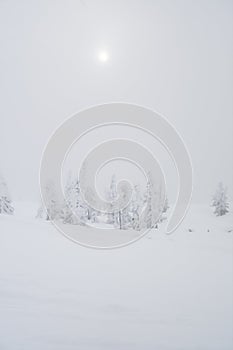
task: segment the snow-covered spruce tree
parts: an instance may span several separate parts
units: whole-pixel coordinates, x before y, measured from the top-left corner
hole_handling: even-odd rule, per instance
[[[126,187],[122,187],[124,188],[121,188],[121,192],[120,195],[122,199],[122,203],[120,200],[119,205],[119,207],[116,212],[117,217],[117,221],[119,229],[126,229],[130,228],[131,222],[131,220],[129,212],[129,204],[127,207],[123,208],[123,202],[124,204],[127,198],[127,191]]]
[[[84,189],[85,193],[85,198],[88,203],[91,203],[91,205],[89,205],[86,203],[83,204],[86,206],[87,216],[87,221],[91,223],[95,223],[98,222],[98,217],[100,214],[100,212],[94,208],[97,204],[95,198],[93,190],[89,187],[88,187]]]
[[[79,179],[82,184],[82,189],[81,198],[82,208],[84,208],[86,213],[85,222],[91,224],[98,222],[99,217],[100,215],[100,211],[96,210],[95,207],[98,207],[96,200],[95,194],[93,190],[88,182],[87,165],[86,161],[84,161],[80,170]]]
[[[47,214],[43,204],[41,202],[41,204],[38,210],[36,215],[36,219],[47,219]]]
[[[150,228],[154,227],[157,223],[159,215],[161,211],[162,199],[162,192],[161,188],[156,187],[155,182],[152,177],[150,173],[148,175],[147,189],[144,198],[144,205],[146,205],[146,207],[143,215],[140,220],[140,226],[146,228]]]
[[[113,204],[116,200],[117,196],[117,192],[116,177],[114,174],[111,179],[110,188],[107,194],[107,198],[110,203],[110,207],[111,211],[107,214],[107,223],[114,226],[115,227],[117,227],[118,221],[117,214],[114,210],[113,212]]]
[[[159,221],[162,222],[166,220],[167,218],[166,213],[169,208],[168,199],[166,196],[165,201],[163,207],[161,216]]]
[[[120,188],[121,193],[117,194],[117,188],[116,177],[114,174],[111,179],[110,187],[108,192],[107,193],[107,198],[110,203],[109,207],[110,207],[109,213],[107,215],[107,223],[112,225],[116,228],[123,229],[127,229],[132,228],[132,215],[131,210],[133,210],[133,208],[131,208],[131,204],[129,201],[129,204],[125,207],[123,207],[123,204],[127,202],[128,192],[128,186],[126,185],[121,186],[121,190]],[[122,202],[117,202],[121,198]],[[119,205],[116,205],[116,201],[118,204]]]
[[[227,198],[227,191],[226,186],[225,188],[221,182],[220,182],[214,196],[213,197],[212,205],[215,209],[214,208],[214,213],[216,216],[220,216],[224,215],[229,212],[229,204]]]
[[[14,213],[14,209],[12,205],[12,201],[11,200],[6,182],[1,178],[0,179],[0,214],[7,214],[11,215]]]
[[[84,226],[86,225],[88,218],[88,208],[83,198],[81,193],[79,180],[78,179],[75,181],[74,188],[74,222],[72,223]]]
[[[74,190],[74,184],[71,178],[71,175],[69,174],[64,190],[64,197],[65,197],[61,208],[60,217],[64,223],[72,223],[73,221],[73,214],[72,210],[74,209],[74,194],[73,196]]]
[[[143,206],[143,200],[141,195],[139,186],[135,185],[133,189],[132,195],[129,206],[126,208],[126,212],[127,228],[131,228],[138,231],[140,230],[140,213]]]
[[[132,200],[132,196],[130,199],[130,194],[128,184],[126,183],[122,183],[120,189],[119,197],[118,202],[119,207],[117,208],[116,206],[115,210],[116,226],[117,227],[124,230],[128,229],[133,228],[133,215],[137,213],[134,212],[133,214],[133,210],[136,210],[136,203],[133,204]],[[123,206],[126,205],[125,207]]]
[[[141,195],[139,186],[135,185],[137,186],[134,186],[134,191],[133,191],[131,207],[132,218],[131,220],[132,224],[132,228],[139,231],[140,229],[140,211],[142,208],[143,204],[143,200]]]
[[[73,180],[69,176],[65,189],[65,199],[61,212],[61,217],[64,223],[73,224],[85,225],[87,218],[87,208],[84,202],[81,194],[79,181],[78,179],[74,180]]]
[[[145,205],[146,203],[146,209],[145,214],[143,219],[143,223],[141,223],[142,226],[147,228],[151,228],[153,226],[152,223],[152,184],[150,179],[148,179],[146,193],[144,197]]]
[[[163,209],[163,213],[166,213],[169,208],[168,198],[166,196],[164,205]]]
[[[43,211],[45,211],[45,218],[47,221],[52,220],[59,219],[60,217],[60,203],[58,203],[58,199],[56,193],[53,182],[51,181],[49,181],[46,186],[45,189],[44,194],[45,198],[45,209],[43,205],[42,204],[42,208],[39,209],[38,214],[43,216]]]

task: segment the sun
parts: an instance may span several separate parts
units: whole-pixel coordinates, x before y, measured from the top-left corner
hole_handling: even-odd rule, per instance
[[[104,63],[108,61],[109,59],[109,55],[107,51],[103,50],[99,52],[98,57],[99,61],[103,62]]]

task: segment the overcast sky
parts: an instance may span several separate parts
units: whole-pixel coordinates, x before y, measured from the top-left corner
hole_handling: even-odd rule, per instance
[[[0,149],[0,171],[7,180],[13,199],[32,200],[38,198],[39,188],[38,183],[40,159],[45,145],[51,134],[66,118],[80,110],[98,104],[115,101],[135,103],[158,111],[171,122],[182,136],[191,154],[194,171],[194,201],[208,201],[220,179],[228,186],[231,195],[233,187],[233,167],[232,160],[233,138],[233,71],[232,67],[233,53],[232,27],[233,7],[231,0],[209,0],[113,1],[79,0],[53,1],[48,0],[32,1],[0,0],[0,94],[1,98]],[[98,60],[98,53],[104,50],[108,52],[109,60],[105,63]],[[170,187],[175,187],[170,180]],[[168,171],[167,178],[172,175]]]

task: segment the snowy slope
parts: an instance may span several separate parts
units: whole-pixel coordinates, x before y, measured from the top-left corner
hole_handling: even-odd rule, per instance
[[[214,217],[211,213],[211,208],[203,206],[192,206],[186,218],[178,230],[173,234],[168,236],[163,233],[163,227],[158,231],[154,231],[132,245],[120,249],[103,251],[85,248],[73,243],[57,232],[50,223],[35,220],[31,204],[27,204],[27,209],[31,208],[31,215],[22,215],[25,211],[18,206],[15,216],[0,216],[0,350],[9,350],[144,350],[230,350],[232,346],[232,295],[233,289],[232,272],[232,231],[233,226],[232,213],[220,218]]]

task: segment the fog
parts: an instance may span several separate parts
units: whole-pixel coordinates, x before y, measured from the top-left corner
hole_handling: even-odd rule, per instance
[[[232,63],[233,57],[232,22],[233,6],[231,1],[189,0],[163,1],[69,1],[4,1],[0,1],[0,34],[1,52],[0,77],[1,112],[0,135],[0,172],[7,181],[14,200],[37,200],[39,196],[39,168],[43,150],[49,138],[56,128],[71,115],[93,105],[110,102],[129,102],[150,108],[164,115],[177,130],[182,137],[191,155],[194,173],[193,201],[209,201],[220,179],[227,185],[231,196],[233,187],[233,166],[231,153],[233,148],[233,106],[232,102],[233,90],[233,74]],[[166,162],[170,159],[164,154],[163,162],[167,181],[173,196],[177,186],[176,174]],[[105,62],[99,60],[99,54],[104,50],[110,58]],[[93,146],[86,142],[86,149]]]

